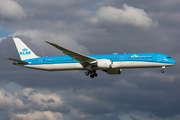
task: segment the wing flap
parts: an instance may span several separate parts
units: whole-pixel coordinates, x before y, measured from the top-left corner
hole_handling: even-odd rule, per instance
[[[16,62],[24,64],[28,64],[28,62],[26,62],[19,60],[11,58],[6,58],[6,59]]]

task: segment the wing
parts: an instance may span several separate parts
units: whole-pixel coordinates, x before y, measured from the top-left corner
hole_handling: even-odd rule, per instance
[[[26,64],[28,64],[28,62],[26,62],[19,60],[11,58],[5,58],[15,62]]]
[[[96,61],[97,59],[90,57],[87,56],[73,51],[65,48],[53,43],[51,43],[47,41],[44,41],[47,43],[55,47],[60,50],[65,54],[80,62],[80,64],[84,67],[86,67]]]

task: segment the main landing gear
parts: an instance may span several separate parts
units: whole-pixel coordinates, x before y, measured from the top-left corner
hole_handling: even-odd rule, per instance
[[[98,75],[96,72],[96,70],[87,70],[89,71],[85,72],[85,75],[88,76],[90,75],[91,78],[97,77]]]

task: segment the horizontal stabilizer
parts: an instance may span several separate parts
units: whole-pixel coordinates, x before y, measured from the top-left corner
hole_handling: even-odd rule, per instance
[[[19,60],[11,58],[5,58],[8,59],[12,61],[24,64],[28,64],[28,62],[26,62]]]

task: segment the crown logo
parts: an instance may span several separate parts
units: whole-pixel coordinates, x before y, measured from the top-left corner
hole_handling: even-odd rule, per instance
[[[25,48],[21,50],[26,51],[29,49]]]
[[[130,57],[138,57],[138,55],[134,54],[132,54],[134,55]]]

